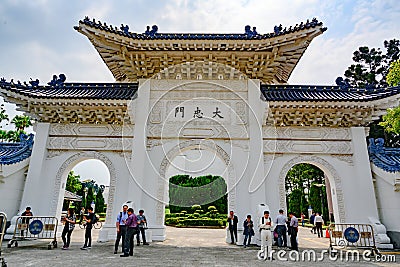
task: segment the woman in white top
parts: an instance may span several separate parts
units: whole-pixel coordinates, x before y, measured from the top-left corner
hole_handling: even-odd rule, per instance
[[[314,221],[314,225],[316,226],[317,234],[318,232],[318,237],[323,237],[322,225],[324,224],[324,221],[322,217],[319,213],[316,213],[316,215]]]

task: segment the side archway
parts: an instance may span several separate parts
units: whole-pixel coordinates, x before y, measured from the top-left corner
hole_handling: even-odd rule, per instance
[[[51,210],[57,210],[57,215],[61,212],[62,202],[60,198],[61,185],[66,182],[67,175],[73,168],[76,164],[82,161],[90,159],[96,159],[102,161],[107,167],[109,171],[110,175],[110,184],[108,200],[108,205],[106,213],[106,224],[111,223],[111,219],[113,212],[113,204],[115,195],[116,179],[116,171],[114,166],[110,159],[103,154],[98,152],[92,151],[87,152],[80,152],[75,154],[71,156],[62,164],[57,173],[54,186],[53,192],[54,192],[52,201],[51,206]]]
[[[181,152],[189,149],[195,147],[203,148],[211,150],[215,152],[222,160],[226,164],[228,172],[227,186],[228,188],[228,203],[229,209],[235,209],[236,201],[236,178],[233,165],[232,165],[229,154],[221,147],[214,142],[210,140],[190,140],[181,143],[175,146],[166,154],[161,162],[159,172],[160,176],[158,184],[157,193],[156,221],[158,225],[163,225],[164,212],[164,199],[166,187],[168,183],[169,178],[165,177],[168,168],[171,164],[171,160],[175,157]]]
[[[280,173],[279,178],[279,185],[280,205],[283,209],[287,210],[285,196],[285,179],[288,172],[292,167],[298,164],[302,163],[306,163],[314,165],[318,167],[325,172],[330,183],[334,186],[336,194],[336,201],[337,213],[339,217],[338,220],[341,224],[345,222],[345,210],[341,179],[337,173],[334,167],[327,161],[319,157],[315,156],[297,156],[286,163],[283,167]]]

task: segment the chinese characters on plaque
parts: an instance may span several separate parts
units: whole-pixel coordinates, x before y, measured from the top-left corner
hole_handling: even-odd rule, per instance
[[[185,116],[185,107],[181,106],[177,106],[179,107],[175,107],[175,111],[174,114],[175,118],[184,118]],[[202,110],[198,107],[196,107],[196,108],[193,112],[193,118],[203,118],[204,114]],[[220,109],[217,107],[216,106],[215,111],[212,112],[212,118],[225,118],[220,114],[222,113]]]

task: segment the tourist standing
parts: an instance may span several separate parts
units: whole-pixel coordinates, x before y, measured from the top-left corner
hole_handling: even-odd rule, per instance
[[[230,233],[231,237],[231,244],[235,244],[236,241],[237,243],[237,231],[238,217],[234,214],[233,210],[232,212],[231,210],[227,220]]]
[[[117,254],[118,248],[121,239],[122,237],[122,243],[121,248],[122,246],[122,252],[124,249],[124,244],[125,240],[126,232],[127,231],[126,226],[124,222],[128,218],[128,214],[127,209],[128,211],[128,207],[127,205],[123,205],[123,211],[122,211],[118,214],[116,223],[117,237],[115,243],[114,254]]]
[[[269,211],[264,211],[264,216],[260,218],[259,227],[259,228],[261,232],[261,250],[262,252],[263,250],[265,259],[271,258],[272,256],[272,234],[271,232],[273,224],[271,219],[269,216]]]
[[[302,212],[301,215],[301,219],[302,227],[304,227],[305,220],[305,216]]]
[[[247,217],[245,221],[243,223],[244,230],[243,233],[245,237],[244,240],[243,245],[245,249],[247,247],[245,246],[249,246],[251,242],[251,237],[254,236],[254,231],[253,227],[254,225],[252,220],[251,219],[251,215],[247,215]],[[246,244],[247,242],[247,245]]]
[[[87,209],[88,213],[87,215],[84,215],[83,220],[84,220],[86,224],[85,233],[85,241],[83,247],[81,247],[82,250],[91,249],[92,236],[91,235],[92,228],[95,214],[93,212],[93,208],[89,206]]]
[[[287,241],[286,228],[287,218],[288,217],[284,216],[284,212],[281,208],[275,222],[276,224],[277,231],[278,237],[278,246],[281,247],[287,247]]]
[[[137,217],[134,213],[134,209],[130,208],[126,211],[128,212],[128,217],[124,222],[127,228],[127,232],[125,237],[123,254],[119,256],[122,257],[126,257],[133,256],[133,248],[134,246],[133,241],[133,237],[136,231],[137,227]]]
[[[26,207],[25,211],[20,215],[22,216],[33,217],[33,214],[31,210],[31,207],[27,206],[29,207]],[[22,224],[26,224],[26,229],[29,229],[29,222],[30,218],[23,218],[22,220]],[[21,236],[24,236],[24,230],[21,230]]]
[[[71,235],[74,229],[76,221],[76,217],[74,213],[74,209],[73,208],[69,208],[67,212],[67,216],[65,217],[64,224],[64,228],[62,233],[63,247],[62,249],[65,250],[69,249]]]
[[[291,249],[294,250],[298,251],[297,237],[298,229],[298,220],[294,214],[293,212],[289,212],[290,222],[290,233]]]
[[[323,232],[322,227],[324,223],[324,221],[322,217],[319,213],[317,213],[314,220],[314,224],[319,238],[322,237],[323,237]]]
[[[316,214],[315,216],[315,212],[314,211],[310,217],[310,222],[312,225],[311,233],[315,233],[313,234],[317,233],[315,231],[316,228],[314,224]]]
[[[140,244],[140,235],[141,233],[143,244],[144,245],[150,245],[146,241],[145,231],[147,227],[147,221],[145,216],[144,215],[144,210],[139,210],[139,215],[137,215],[138,225],[137,242],[138,247]]]

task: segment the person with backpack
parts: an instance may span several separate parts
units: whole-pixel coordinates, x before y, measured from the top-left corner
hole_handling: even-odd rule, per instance
[[[96,217],[93,211],[93,207],[89,207],[87,208],[88,214],[83,217],[83,221],[84,220],[86,224],[85,235],[85,241],[84,246],[79,249],[83,250],[91,249],[91,244],[92,238],[91,233],[93,226],[94,223],[96,223]]]
[[[140,244],[140,235],[141,233],[143,244],[144,245],[148,245],[150,244],[146,242],[145,230],[147,229],[147,222],[146,218],[144,214],[144,210],[139,210],[139,215],[137,215],[138,225],[137,242],[138,247]]]
[[[118,214],[116,223],[117,237],[115,242],[114,253],[115,254],[119,253],[118,252],[118,247],[121,239],[122,237],[122,242],[121,246],[122,250],[124,249],[124,245],[127,228],[126,230],[125,220],[126,221],[128,217],[128,211],[127,213],[128,207],[128,205],[123,205],[123,210]]]
[[[264,256],[264,259],[272,259],[272,237],[273,223],[269,215],[269,211],[264,211],[264,216],[261,217],[259,222],[259,226],[261,237],[261,248],[260,252],[262,252]]]

